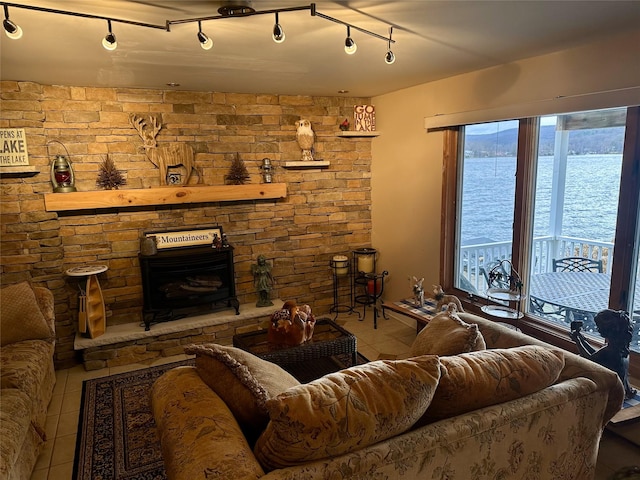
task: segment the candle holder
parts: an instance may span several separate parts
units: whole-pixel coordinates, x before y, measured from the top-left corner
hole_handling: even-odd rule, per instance
[[[334,320],[336,319],[339,313],[350,313],[352,309],[351,305],[340,305],[340,298],[345,296],[341,294],[341,282],[344,287],[345,279],[348,281],[349,265],[349,258],[345,255],[335,255],[330,261],[330,266],[332,271],[333,287],[333,304],[330,309],[330,313],[336,313]],[[347,296],[349,293],[347,290]]]
[[[379,274],[371,273],[364,274],[367,281],[366,292],[367,301],[364,303],[363,312],[368,304],[373,306],[374,320],[374,329],[377,329],[378,307],[378,303],[384,291],[384,278],[389,274],[386,270]]]
[[[359,276],[376,271],[376,264],[377,250],[370,247],[367,247],[359,249],[353,251],[353,262],[354,272]]]
[[[263,183],[273,183],[273,171],[276,167],[272,163],[270,159],[265,157],[262,161],[262,165],[259,167],[262,171]]]
[[[363,305],[363,311],[360,320],[363,320],[366,315],[366,306],[373,306],[374,310],[374,328],[377,328],[377,322],[378,312],[377,305],[378,301],[381,297],[384,286],[384,277],[389,273],[385,271],[380,274],[376,274],[377,252],[375,248],[368,247],[357,249],[352,252],[351,279],[351,302],[352,310],[355,310],[357,305]]]

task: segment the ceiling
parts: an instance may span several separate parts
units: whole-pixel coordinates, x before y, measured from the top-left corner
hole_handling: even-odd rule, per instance
[[[105,51],[100,42],[107,32],[106,20],[62,15],[10,7],[10,19],[24,30],[23,38],[14,41],[0,34],[0,79],[32,81],[44,84],[189,90],[202,91],[336,96],[341,93],[355,97],[369,97],[475,70],[568,48],[622,32],[640,28],[640,1],[565,1],[454,1],[383,1],[371,0],[315,1],[317,11],[386,37],[392,25],[396,63],[388,66],[384,61],[388,43],[352,29],[351,35],[359,47],[355,55],[345,55],[346,26],[310,14],[309,10],[280,13],[279,20],[286,33],[286,41],[278,45],[270,39],[275,18],[273,14],[205,21],[201,29],[214,40],[214,48],[205,52],[196,39],[197,23],[171,25],[171,32],[114,22],[113,31],[119,41],[116,51]],[[216,15],[223,1],[206,0],[145,1],[141,0],[25,0],[16,4],[36,6],[161,25],[168,21]],[[310,5],[303,1],[253,0],[252,7],[261,10]],[[172,81],[180,86],[167,87]]]

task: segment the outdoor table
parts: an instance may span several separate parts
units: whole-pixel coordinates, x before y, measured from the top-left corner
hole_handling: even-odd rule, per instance
[[[611,278],[610,274],[602,273],[565,271],[567,272],[552,272],[532,275],[530,279],[530,296],[540,302],[554,305],[568,311],[582,312],[588,314],[594,314],[608,307]],[[640,291],[636,291],[634,302],[636,306],[640,306]]]

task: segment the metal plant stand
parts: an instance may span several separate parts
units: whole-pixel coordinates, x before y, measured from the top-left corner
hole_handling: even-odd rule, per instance
[[[332,272],[333,290],[333,303],[330,309],[330,313],[335,313],[334,322],[337,318],[339,313],[351,313],[353,310],[351,304],[342,304],[341,299],[345,298],[350,298],[349,290],[347,290],[347,294],[343,293],[345,288],[350,289],[349,268],[349,259],[345,256],[335,256],[330,262]]]

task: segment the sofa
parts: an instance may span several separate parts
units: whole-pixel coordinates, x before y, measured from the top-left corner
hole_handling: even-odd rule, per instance
[[[393,479],[400,478],[475,479],[588,480],[594,478],[600,438],[605,425],[622,406],[623,388],[616,374],[592,362],[487,319],[468,313],[442,312],[419,333],[407,358],[396,360],[378,360],[330,374],[303,385],[278,367],[237,349],[212,344],[187,346],[186,352],[196,356],[195,366],[183,366],[168,371],[155,382],[150,393],[168,479],[173,480],[221,479]]]
[[[54,299],[52,293],[45,287],[32,287],[27,281],[0,288],[0,381],[0,478],[10,480],[28,480],[45,442],[45,422],[49,403],[52,397],[56,377],[53,360],[55,341],[55,328]]]

